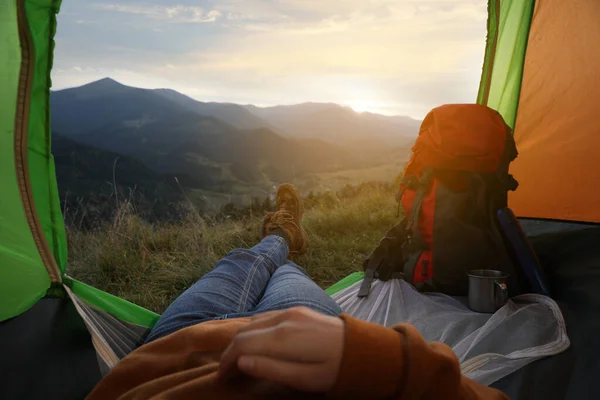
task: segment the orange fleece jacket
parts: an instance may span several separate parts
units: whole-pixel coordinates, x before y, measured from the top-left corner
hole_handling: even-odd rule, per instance
[[[225,382],[217,378],[220,357],[238,330],[251,319],[245,318],[204,322],[181,330],[139,348],[122,360],[96,387],[88,397],[89,400],[166,398],[173,399],[264,399],[325,398],[382,399],[509,399],[503,393],[479,384],[462,376],[457,358],[449,347],[440,343],[426,343],[415,328],[407,324],[400,324],[391,329],[342,315],[346,329],[343,356],[336,384],[330,392],[318,395],[301,393],[281,385],[244,376]]]

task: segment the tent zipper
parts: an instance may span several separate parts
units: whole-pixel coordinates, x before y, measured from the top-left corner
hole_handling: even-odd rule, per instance
[[[33,42],[25,10],[25,0],[17,0],[17,8],[18,26],[21,50],[21,62],[15,119],[14,147],[16,174],[24,211],[35,243],[43,263],[52,282],[62,282],[61,273],[43,232],[34,202],[33,192],[29,175],[28,154],[28,126],[30,106],[31,91],[34,73],[34,55]]]

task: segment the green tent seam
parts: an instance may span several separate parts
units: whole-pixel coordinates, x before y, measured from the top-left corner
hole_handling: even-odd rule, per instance
[[[14,134],[16,171],[22,202],[29,225],[44,266],[52,282],[61,282],[61,273],[47,241],[44,237],[42,228],[33,195],[33,189],[30,178],[29,159],[29,121],[33,82],[35,71],[34,55],[35,49],[25,8],[25,0],[17,2],[17,13],[19,33],[21,41],[21,72],[19,78],[17,105],[15,120],[15,130]]]

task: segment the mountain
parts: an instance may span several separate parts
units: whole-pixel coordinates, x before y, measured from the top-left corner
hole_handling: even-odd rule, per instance
[[[97,129],[77,138],[88,144],[124,154],[136,158],[160,173],[175,175],[189,187],[208,188],[226,185],[233,182],[260,183],[289,180],[298,174],[348,168],[356,163],[356,159],[333,145],[317,140],[300,140],[284,137],[264,128],[251,131],[237,131],[215,119],[191,113],[170,118],[166,118],[138,127],[124,126],[120,121]]]
[[[285,119],[293,116],[306,115],[323,111],[340,108],[339,104],[331,103],[325,103],[308,102],[292,105],[281,105],[269,107],[260,107],[252,105],[246,105],[245,107],[253,113],[262,117],[268,120],[280,122],[285,121]]]
[[[268,122],[263,120],[239,105],[226,103],[203,103],[170,89],[143,89],[126,86],[109,78],[105,78],[79,87],[52,92],[51,96],[53,111],[53,127],[59,132],[70,135],[102,126],[109,120],[137,120],[140,115],[149,118],[156,118],[174,113],[194,112],[200,115],[216,118],[238,129],[254,129],[271,126]]]
[[[115,205],[124,198],[134,200],[137,213],[168,218],[170,205],[183,200],[183,195],[172,176],[164,175],[152,170],[136,159],[113,152],[86,145],[52,132],[52,146],[59,193],[66,219],[70,222],[74,221],[79,226],[92,226],[99,220],[105,220],[111,216],[115,209]],[[81,201],[85,204],[84,208],[77,206]],[[118,192],[118,199],[114,196]]]
[[[172,91],[142,89],[125,86],[108,78],[81,87],[52,92],[51,97],[52,125],[54,131],[84,144],[136,159],[155,172],[177,177],[186,187],[216,190],[229,190],[237,184],[272,185],[273,181],[288,180],[299,174],[349,168],[358,164],[359,159],[338,146],[320,140],[285,137],[266,127],[242,130],[213,116],[207,116],[196,109],[205,109],[206,103],[201,103]],[[232,105],[223,105],[218,115],[227,115],[229,111],[244,119],[249,126],[263,125],[260,120],[243,107]],[[214,103],[210,107],[217,108],[218,104]]]
[[[82,210],[82,215],[70,213],[71,218],[94,219],[93,215],[109,216],[117,205],[115,191],[121,193],[119,197],[133,196],[139,207],[153,215],[171,215],[173,204],[185,199],[200,207],[214,208],[234,198],[242,202],[269,192],[275,184],[285,181],[316,181],[329,175],[344,176],[345,171],[384,165],[400,165],[405,159],[416,134],[418,122],[407,117],[390,117],[367,113],[357,113],[348,108],[330,103],[310,103],[262,108],[225,103],[203,103],[170,89],[142,89],[124,85],[109,78],[78,87],[51,92],[51,114],[54,151],[61,198],[87,199],[94,207]]]
[[[51,92],[53,128],[65,135],[72,135],[99,127],[112,120],[127,121],[132,124],[147,123],[162,116],[192,112],[202,116],[215,118],[237,129],[246,130],[266,128],[290,137],[303,138],[318,138],[332,143],[347,146],[363,146],[366,142],[376,147],[405,146],[417,136],[420,122],[405,116],[387,116],[365,112],[360,113],[334,103],[306,103],[288,106],[258,107],[252,105],[242,106],[230,103],[201,102],[170,89],[143,89],[126,86],[109,78],[105,78],[80,87]]]
[[[288,106],[258,107],[252,105],[242,106],[230,103],[200,102],[171,89],[143,89],[126,86],[109,78],[105,78],[79,87],[51,92],[53,128],[65,135],[73,135],[101,127],[108,122],[117,120],[134,125],[145,124],[165,116],[192,112],[196,114],[217,119],[238,130],[251,130],[265,128],[287,136],[298,138],[316,138],[348,147],[370,143],[376,147],[405,146],[417,136],[420,122],[405,116],[387,116],[365,112],[357,113],[350,108],[331,103],[306,103]]]
[[[51,105],[52,129],[66,136],[78,136],[104,125],[111,121],[119,121],[132,124],[143,124],[162,117],[180,114],[187,112],[181,106],[150,90],[135,88],[123,85],[109,78],[106,78],[89,84],[74,88],[51,92]]]
[[[300,105],[267,107],[245,106],[248,110],[290,135],[296,137],[316,137],[334,143],[348,145],[365,145],[370,141],[373,145],[398,146],[403,146],[414,141],[418,133],[421,121],[403,116],[387,116],[366,112],[356,112],[350,108],[331,103],[305,103]]]
[[[152,170],[139,161],[121,154],[86,145],[53,132],[52,137],[52,149],[58,181],[80,181],[75,185],[67,185],[79,189],[75,195],[84,194],[88,188],[96,187],[98,182],[105,183],[112,187],[114,179],[118,178],[118,183],[128,187],[133,187],[137,184],[145,185],[149,183],[158,183],[164,181],[164,176]]]
[[[178,92],[170,89],[155,89],[154,92],[159,94],[189,110],[204,116],[212,117],[226,122],[236,128],[241,129],[256,129],[266,127],[271,127],[269,123],[240,105],[229,103],[200,102]]]

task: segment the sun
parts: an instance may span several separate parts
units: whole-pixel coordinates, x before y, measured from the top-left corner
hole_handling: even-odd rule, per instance
[[[367,112],[378,113],[381,109],[383,105],[377,101],[369,100],[346,100],[343,105],[350,107],[356,112]]]

